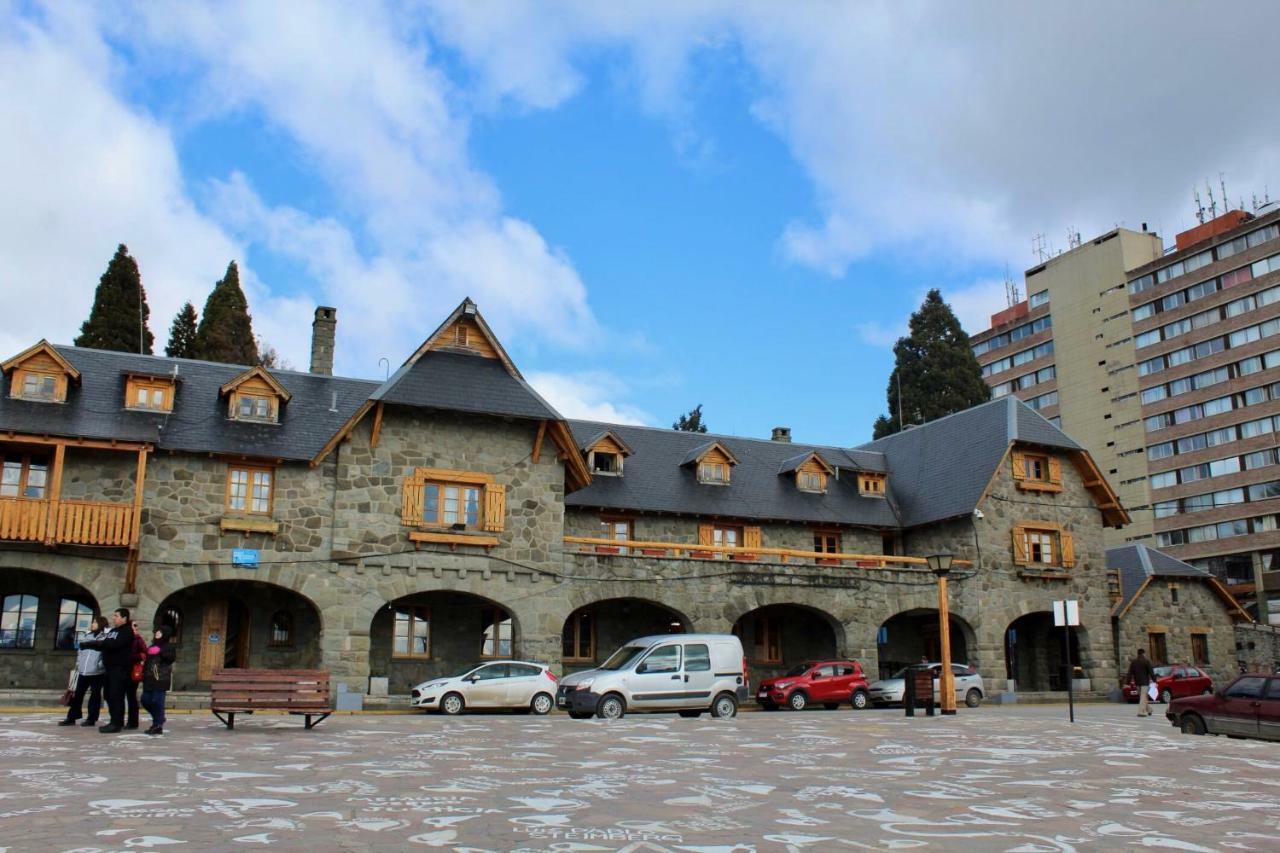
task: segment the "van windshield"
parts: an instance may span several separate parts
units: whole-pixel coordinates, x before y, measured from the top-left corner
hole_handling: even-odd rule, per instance
[[[599,669],[615,671],[624,669],[638,658],[647,648],[639,646],[625,646],[613,654],[610,658],[599,667]]]

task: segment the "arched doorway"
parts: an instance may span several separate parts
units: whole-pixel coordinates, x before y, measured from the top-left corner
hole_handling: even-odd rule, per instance
[[[1052,614],[1046,610],[1020,616],[1009,625],[1005,633],[1006,676],[1017,692],[1066,691],[1068,677],[1063,644],[1063,629],[1054,626]],[[1083,677],[1079,647],[1081,628],[1074,628],[1071,633],[1071,656],[1077,678]]]
[[[840,644],[837,623],[831,616],[815,609],[791,604],[780,604],[761,607],[744,614],[734,624],[733,633],[741,639],[745,653],[751,666],[753,681],[780,675],[796,664],[809,660],[833,658],[839,655]]]
[[[935,663],[941,656],[941,635],[939,614],[936,609],[919,608],[896,614],[881,625],[877,633],[879,676],[884,678],[908,665],[918,663],[923,658]],[[973,630],[965,620],[949,613],[951,661],[956,664],[971,664],[970,649],[975,646]]]
[[[688,630],[689,620],[681,613],[665,606],[644,599],[622,598],[596,602],[577,609],[566,619],[562,631],[562,662],[566,672],[590,668],[605,659],[616,649],[635,638],[660,634],[683,633]]]
[[[409,595],[390,602],[376,613],[370,626],[370,677],[388,679],[388,690],[391,695],[407,693],[414,685],[431,678],[451,674],[486,659],[511,659],[519,656],[519,627],[510,611],[498,602],[471,594],[448,591],[433,591]]]
[[[173,678],[175,690],[191,689],[211,680],[216,670],[226,668],[309,669],[319,667],[322,619],[318,609],[304,596],[273,584],[251,581],[215,581],[186,588],[169,595],[160,605],[153,620],[155,625],[169,625],[178,649]]]
[[[23,569],[0,568],[0,686],[31,689],[62,688],[66,686],[68,674],[75,662],[77,638],[88,629],[90,619],[99,612],[96,598],[84,587],[55,575]]]

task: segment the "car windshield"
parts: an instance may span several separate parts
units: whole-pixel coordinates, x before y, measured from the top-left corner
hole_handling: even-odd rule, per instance
[[[1173,670],[1173,666],[1156,666],[1153,671],[1156,677],[1165,677],[1170,675]]]
[[[463,668],[452,675],[446,677],[451,678],[460,678],[479,668],[479,665],[472,664]]]
[[[800,676],[806,673],[811,668],[812,664],[810,663],[803,663],[794,667],[785,673],[785,676],[790,677]]]
[[[638,658],[646,649],[646,647],[636,646],[625,646],[613,654],[610,658],[599,667],[599,669],[615,671],[624,669]]]

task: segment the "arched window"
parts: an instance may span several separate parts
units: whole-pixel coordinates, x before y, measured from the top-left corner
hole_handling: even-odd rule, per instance
[[[293,618],[291,613],[281,610],[272,615],[269,645],[274,647],[291,646],[293,641]]]
[[[170,630],[170,642],[175,644],[180,643],[182,637],[183,617],[181,610],[176,607],[168,607],[161,612],[155,622],[157,627],[162,627],[167,626]]]
[[[74,599],[63,598],[60,603],[58,628],[55,643],[55,649],[74,649],[79,638],[88,632],[90,621],[94,614],[92,608]]]
[[[12,594],[4,597],[0,610],[0,648],[34,648],[38,605],[37,596],[22,594]]]

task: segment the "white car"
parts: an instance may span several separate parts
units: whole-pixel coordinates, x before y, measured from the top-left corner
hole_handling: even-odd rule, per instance
[[[499,661],[474,664],[452,676],[430,680],[413,687],[410,697],[412,708],[426,710],[438,710],[449,715],[457,715],[468,709],[517,709],[543,715],[553,710],[557,679],[545,665],[522,661]]]
[[[941,699],[939,690],[941,663],[934,662],[915,665],[901,669],[891,677],[873,682],[869,687],[869,692],[872,703],[878,706],[902,703],[905,691],[905,676],[908,671],[927,666],[932,671],[935,703]],[[985,696],[985,692],[981,675],[970,667],[959,664],[952,664],[957,702],[962,702],[970,708],[978,707]]]

